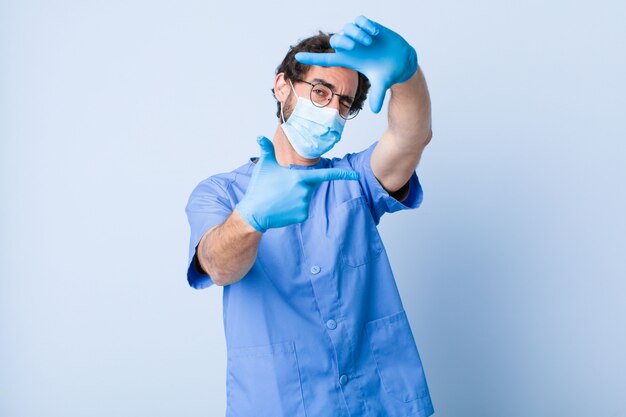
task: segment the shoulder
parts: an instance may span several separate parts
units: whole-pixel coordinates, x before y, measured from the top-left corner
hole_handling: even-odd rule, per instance
[[[249,159],[246,163],[228,172],[223,172],[214,174],[202,180],[195,185],[188,198],[187,209],[191,209],[196,203],[217,199],[229,200],[230,189],[234,183],[250,175],[253,165]]]
[[[369,165],[369,159],[372,153],[378,142],[376,141],[365,148],[359,151],[347,153],[342,157],[334,157],[329,160],[328,167],[336,167],[343,168],[347,167],[351,168],[356,169]]]
[[[250,160],[244,164],[228,172],[216,173],[200,181],[195,187],[192,193],[208,189],[220,188],[226,190],[231,184],[237,180],[239,176],[245,176],[250,174],[254,165],[251,163],[252,157]]]

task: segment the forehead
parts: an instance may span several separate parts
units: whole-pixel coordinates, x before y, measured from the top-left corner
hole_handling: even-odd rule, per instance
[[[307,73],[303,76],[305,80],[321,79],[333,85],[338,93],[345,95],[354,96],[358,86],[358,74],[354,70],[342,67],[331,67],[311,66]]]

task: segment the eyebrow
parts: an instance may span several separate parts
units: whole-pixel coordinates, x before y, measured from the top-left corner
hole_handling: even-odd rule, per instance
[[[332,84],[323,79],[317,78],[312,79],[314,80],[310,80],[315,83],[319,83],[329,88],[334,92],[336,91],[336,87]],[[337,94],[338,95],[343,99],[349,101],[351,104],[354,100],[354,97],[349,96],[345,95],[341,95]]]

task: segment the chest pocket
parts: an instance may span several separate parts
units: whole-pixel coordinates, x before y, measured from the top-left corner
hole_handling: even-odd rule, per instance
[[[383,250],[383,245],[379,234],[366,201],[363,195],[340,204],[336,209],[334,217],[335,223],[334,229],[337,233],[336,237],[339,242],[342,260],[345,265],[352,267],[358,267],[366,264],[377,258]]]

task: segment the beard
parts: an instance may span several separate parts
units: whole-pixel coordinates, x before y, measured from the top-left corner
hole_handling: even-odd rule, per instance
[[[292,89],[289,95],[286,100],[284,105],[282,107],[282,112],[284,119],[284,121],[287,121],[291,115],[294,109],[297,102],[297,97],[293,97],[295,98],[295,100],[291,97],[296,95],[295,94]]]

